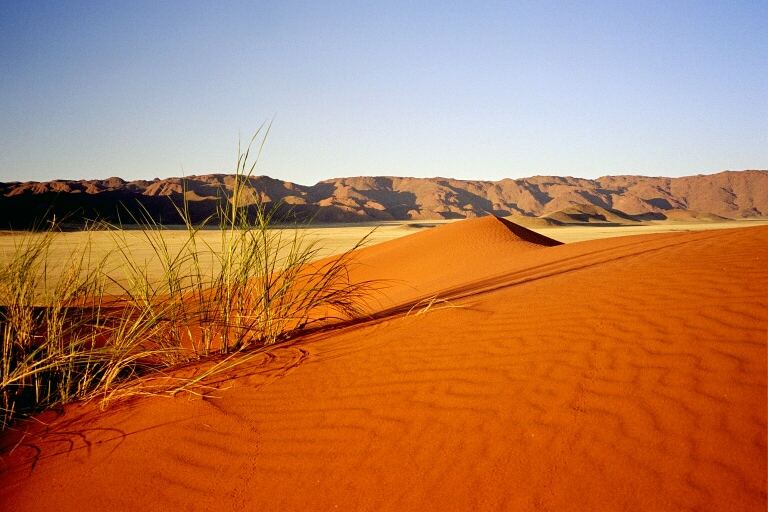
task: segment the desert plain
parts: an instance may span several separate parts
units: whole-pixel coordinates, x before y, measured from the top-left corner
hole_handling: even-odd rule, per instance
[[[301,223],[299,228],[275,226],[274,230],[284,232],[286,237],[291,237],[296,232],[305,245],[316,244],[318,257],[328,257],[350,250],[363,240],[363,246],[370,246],[457,221],[432,219],[421,221],[402,221],[335,223]],[[63,266],[67,258],[90,243],[91,256],[95,261],[106,257],[107,267],[117,279],[121,278],[120,266],[123,262],[118,253],[118,244],[123,243],[137,260],[146,263],[149,274],[158,279],[162,274],[162,268],[151,245],[140,228],[132,228],[116,233],[112,231],[98,230],[89,231],[77,230],[57,233],[52,242],[49,263],[52,267],[51,278],[55,281],[58,267]],[[552,226],[538,222],[537,218],[507,217],[510,221],[527,227],[543,235],[566,243],[633,235],[734,228],[768,224],[768,219],[759,218],[721,221],[677,222],[664,221],[638,224],[613,225],[606,223],[578,223],[566,226]],[[24,238],[31,235],[27,231],[0,230],[0,262],[6,262],[11,259]],[[215,229],[206,229],[198,232],[196,237],[203,258],[220,249],[222,240],[221,230]],[[186,229],[182,226],[168,226],[163,231],[163,238],[171,252],[178,252],[188,240]],[[206,263],[213,266],[216,262],[208,257]]]
[[[102,409],[95,401],[71,404],[39,415],[3,435],[0,465],[0,502],[5,510],[534,510],[766,510],[766,387],[768,348],[768,224],[758,221],[611,227],[526,228],[505,219],[490,216],[427,227],[412,223],[385,223],[372,233],[369,245],[357,251],[349,279],[386,283],[360,318],[261,349],[244,365],[207,383],[207,393],[129,399]],[[324,242],[324,258],[350,247],[372,226],[316,228],[306,234]],[[83,233],[65,233],[54,243],[75,246]],[[0,237],[0,254],[13,246],[14,234]],[[107,240],[95,247],[110,252]]]

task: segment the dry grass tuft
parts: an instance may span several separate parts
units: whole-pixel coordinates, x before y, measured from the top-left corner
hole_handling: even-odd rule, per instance
[[[249,183],[270,128],[263,126],[238,156],[234,191],[223,197],[217,214],[199,225],[191,223],[187,201],[177,207],[186,225],[186,237],[181,249],[172,250],[166,242],[163,227],[145,211],[131,217],[152,249],[154,262],[141,261],[132,254],[130,241],[121,225],[98,224],[89,227],[111,231],[122,263],[116,268],[107,268],[106,260],[93,261],[91,238],[62,261],[52,262],[51,243],[58,231],[57,226],[21,236],[12,256],[0,268],[0,429],[6,429],[14,420],[48,407],[82,399],[99,399],[104,404],[125,396],[205,392],[204,379],[248,361],[253,349],[290,339],[309,327],[362,315],[362,299],[374,289],[374,283],[351,283],[348,273],[355,251],[367,237],[344,254],[316,263],[320,248],[316,242],[306,242],[302,230],[272,230],[276,208],[267,208]],[[174,377],[174,367],[214,355],[218,360],[196,377]],[[216,222],[222,234],[220,248],[200,242],[199,230]],[[149,266],[162,265],[161,279],[153,278]],[[118,293],[107,293],[108,286],[120,288]]]

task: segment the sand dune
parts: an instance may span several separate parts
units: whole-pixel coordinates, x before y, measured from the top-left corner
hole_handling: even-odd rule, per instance
[[[215,399],[141,399],[99,412],[94,404],[71,406],[62,417],[50,412],[24,436],[7,436],[3,470],[0,476],[0,500],[8,510],[137,509],[182,510],[766,510],[766,396],[768,312],[768,227],[624,237],[563,245],[495,218],[485,218],[438,227],[363,250],[354,276],[389,280],[390,288],[381,306],[392,313],[361,324],[314,335],[297,343],[265,350],[257,360],[220,383]],[[403,314],[416,300],[435,295],[450,302],[437,304],[426,314]]]
[[[499,265],[507,265],[524,253],[562,244],[557,241],[501,218],[488,216],[427,229],[422,232],[360,250],[353,271],[353,279],[358,280],[368,279],[381,281],[382,293],[376,296],[375,309],[387,305],[401,304],[419,298],[427,299],[455,286],[484,277],[489,277],[497,274]]]

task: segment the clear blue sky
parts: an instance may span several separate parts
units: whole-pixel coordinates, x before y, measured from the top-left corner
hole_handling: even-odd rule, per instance
[[[267,2],[36,2],[0,0],[0,181],[120,176],[130,179],[228,171],[234,163],[238,133],[246,137],[265,120],[276,119],[259,172],[308,185],[324,178],[357,175],[447,176],[472,180],[550,174],[591,177],[623,173],[672,176],[768,166],[768,1],[558,2]]]

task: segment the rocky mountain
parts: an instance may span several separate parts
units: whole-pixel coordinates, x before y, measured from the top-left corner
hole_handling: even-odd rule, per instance
[[[309,187],[261,176],[249,179],[254,191],[248,199],[251,204],[260,201],[280,208],[284,214],[324,222],[345,222],[381,220],[455,219],[490,215],[535,219],[551,224],[590,222],[623,223],[647,220],[704,220],[768,216],[768,170],[744,170],[676,178],[633,176],[608,176],[595,179],[549,176],[493,181],[469,181],[444,178],[354,177],[325,180]],[[186,197],[193,220],[199,221],[215,213],[217,205],[230,194],[236,179],[232,175],[210,174],[181,178],[129,181],[118,178],[99,180],[0,183],[0,228],[29,226],[53,215],[74,224],[97,218],[130,224],[139,211],[139,203],[157,220],[169,224],[180,222],[175,207]]]

